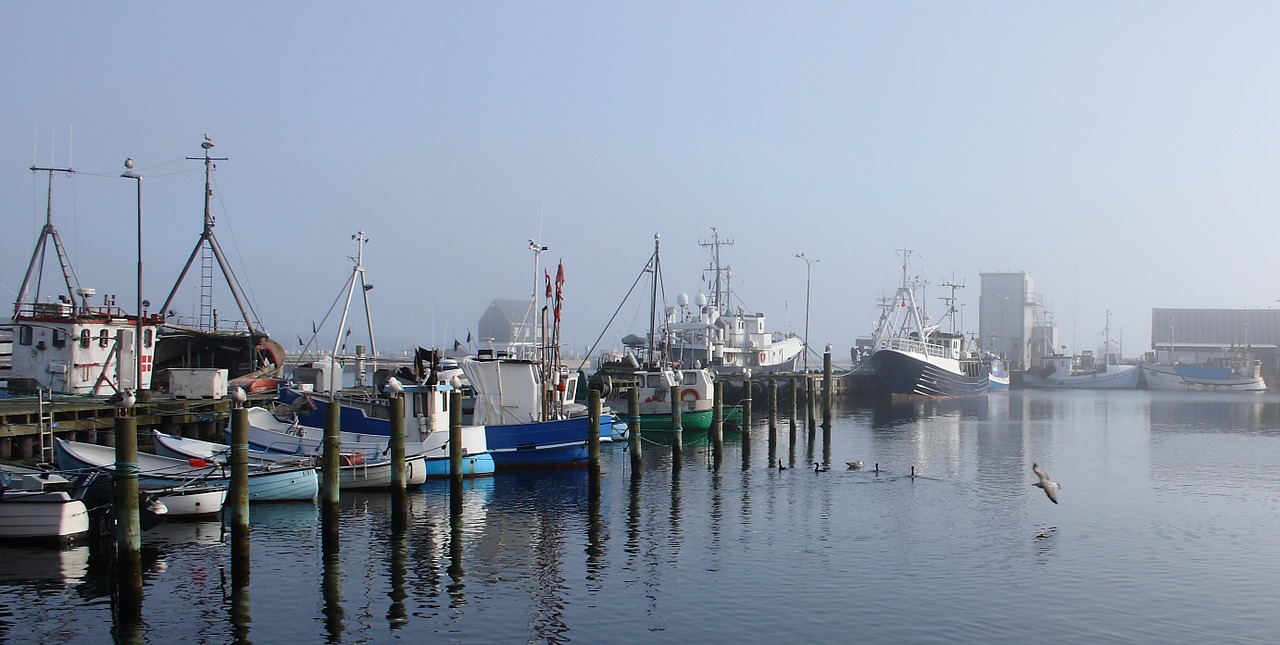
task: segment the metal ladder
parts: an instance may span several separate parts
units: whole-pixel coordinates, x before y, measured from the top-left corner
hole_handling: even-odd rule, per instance
[[[54,424],[52,392],[51,388],[38,388],[38,430],[40,446],[40,463],[49,464],[54,464]]]

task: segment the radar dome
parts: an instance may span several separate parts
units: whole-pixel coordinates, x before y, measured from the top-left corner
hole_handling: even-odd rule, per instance
[[[677,297],[677,305],[683,308],[687,306],[689,302],[689,298],[686,293],[680,292]]]
[[[705,294],[699,293],[696,299],[697,306],[700,308],[706,306],[708,302],[707,296]]]

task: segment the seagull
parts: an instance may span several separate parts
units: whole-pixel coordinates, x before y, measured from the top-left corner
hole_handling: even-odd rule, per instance
[[[235,404],[242,405],[247,399],[247,395],[243,388],[238,385],[231,390],[229,397]]]
[[[386,383],[386,388],[393,397],[397,397],[404,393],[404,388],[401,382],[394,376],[388,379]]]
[[[1040,480],[1032,485],[1043,489],[1048,498],[1057,505],[1056,492],[1060,487],[1058,483],[1051,481],[1046,472],[1035,463],[1033,463],[1032,470]]]
[[[849,469],[855,470],[859,470],[863,468],[864,462],[859,460],[860,461],[854,461],[846,462]]]
[[[117,392],[109,397],[106,401],[107,404],[117,408],[117,416],[124,416],[126,409],[134,406],[136,402],[136,397],[131,389],[127,388]]]

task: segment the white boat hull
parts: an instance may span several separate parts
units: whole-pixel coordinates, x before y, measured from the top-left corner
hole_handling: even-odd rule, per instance
[[[1153,390],[1262,392],[1266,390],[1266,384],[1261,376],[1233,378],[1206,378],[1180,372],[1177,366],[1171,366],[1151,364],[1143,364],[1142,373],[1148,388]]]
[[[1108,365],[1106,372],[1094,374],[1084,374],[1061,376],[1055,373],[1050,376],[1042,378],[1033,372],[1023,373],[1022,386],[1029,388],[1061,388],[1084,389],[1133,389],[1137,387],[1140,373],[1138,366],[1130,365]]]
[[[0,540],[46,540],[58,542],[70,542],[86,536],[89,531],[89,514],[83,503],[70,497],[66,492],[37,492],[6,490],[0,501]]]

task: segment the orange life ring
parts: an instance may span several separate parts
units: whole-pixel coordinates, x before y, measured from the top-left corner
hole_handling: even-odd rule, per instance
[[[764,365],[767,358],[766,353],[764,352],[760,352],[758,358],[758,362],[760,365]]]
[[[693,388],[686,388],[681,392],[680,397],[681,401],[686,400],[686,394],[692,394],[693,396],[692,400],[695,401],[699,400],[700,398],[698,391]]]

